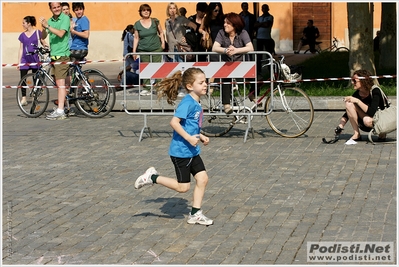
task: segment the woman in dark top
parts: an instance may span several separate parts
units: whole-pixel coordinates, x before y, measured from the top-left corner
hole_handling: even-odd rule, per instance
[[[222,6],[220,2],[213,2],[209,4],[207,12],[204,18],[200,27],[199,32],[204,40],[206,38],[208,34],[208,30],[210,30],[210,36],[213,42],[214,42],[218,33],[222,28],[223,30],[224,20],[224,15]],[[211,61],[218,61],[218,56],[213,56]]]
[[[336,130],[337,134],[341,133],[346,123],[349,121],[354,131],[353,135],[350,139],[354,141],[358,141],[362,140],[360,133],[360,130],[369,132],[373,126],[373,117],[378,109],[384,110],[384,100],[380,90],[377,86],[375,86],[370,72],[366,70],[356,70],[353,75],[351,81],[355,90],[356,90],[352,96],[344,97],[343,101],[345,102],[346,113],[341,117],[339,125]],[[380,134],[379,139],[386,139],[386,134]]]
[[[231,12],[226,15],[224,21],[224,29],[220,30],[214,40],[212,51],[216,52],[221,54],[221,60],[226,62],[237,61],[243,61],[245,53],[254,51],[253,45],[249,35],[244,28],[245,24],[243,18],[236,13]],[[231,102],[231,84],[228,85],[229,79],[223,78],[222,81],[222,104],[224,105],[224,109],[225,113],[230,114],[233,112],[230,102]]]

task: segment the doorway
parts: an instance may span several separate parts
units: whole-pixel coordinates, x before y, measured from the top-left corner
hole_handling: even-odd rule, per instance
[[[323,49],[329,47],[332,41],[331,30],[331,3],[320,2],[320,3],[315,2],[311,3],[295,2],[293,4],[293,49],[296,50],[304,28],[306,27],[306,24],[309,19],[313,19],[314,25],[319,29],[320,35],[317,41],[322,42],[321,47]]]

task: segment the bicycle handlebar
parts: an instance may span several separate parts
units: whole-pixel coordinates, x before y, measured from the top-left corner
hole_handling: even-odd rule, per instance
[[[50,54],[50,49],[45,47],[37,47],[39,46],[33,43],[30,44],[36,49],[32,52],[27,52],[26,56],[27,55],[31,55],[38,54],[38,53],[42,55],[49,54]]]

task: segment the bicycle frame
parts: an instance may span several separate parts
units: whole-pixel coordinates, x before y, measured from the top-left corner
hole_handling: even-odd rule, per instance
[[[230,115],[222,114],[223,106],[220,96],[218,100],[214,98],[211,91],[208,92],[207,103],[203,103],[210,114],[205,119],[207,125],[204,132],[210,136],[220,136],[228,132],[236,123],[244,123],[248,125],[245,131],[244,142],[246,142],[249,131],[251,131],[254,138],[254,131],[251,124],[252,118],[256,115],[265,116],[269,124],[274,131],[280,135],[287,137],[296,137],[303,134],[310,126],[313,120],[313,107],[309,98],[304,91],[292,85],[296,82],[285,82],[285,73],[282,68],[284,61],[283,55],[279,61],[272,58],[270,58],[268,63],[262,65],[262,67],[267,66],[271,73],[270,83],[270,87],[261,94],[257,96],[256,89],[254,98],[260,97],[255,101],[257,102],[250,105],[245,103],[247,99],[244,86],[244,95],[242,95],[237,84],[247,84],[246,80],[239,82],[232,78],[232,95],[231,102],[234,113]],[[259,105],[264,105],[264,109],[261,113],[257,111]],[[215,130],[210,129],[211,125],[215,125]],[[279,120],[279,116],[283,116],[283,120]],[[210,88],[216,84],[209,84]],[[273,115],[276,110],[277,114]]]

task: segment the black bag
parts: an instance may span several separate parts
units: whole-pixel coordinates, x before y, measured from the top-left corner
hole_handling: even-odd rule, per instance
[[[190,31],[186,32],[185,36],[184,36],[186,40],[186,43],[190,46],[192,51],[198,51],[198,38],[196,33],[195,33],[192,28]]]
[[[184,36],[186,40],[186,43],[182,43],[178,42],[176,47],[179,52],[185,52],[187,53],[194,52],[193,48],[196,47],[196,36],[195,32],[189,31],[184,35]],[[195,55],[191,53],[192,54],[186,55],[179,55],[180,58],[184,60],[184,59],[188,61],[194,61],[195,57]],[[177,39],[174,32],[171,24],[169,20],[169,23],[170,29],[173,35],[175,40],[177,41]]]

